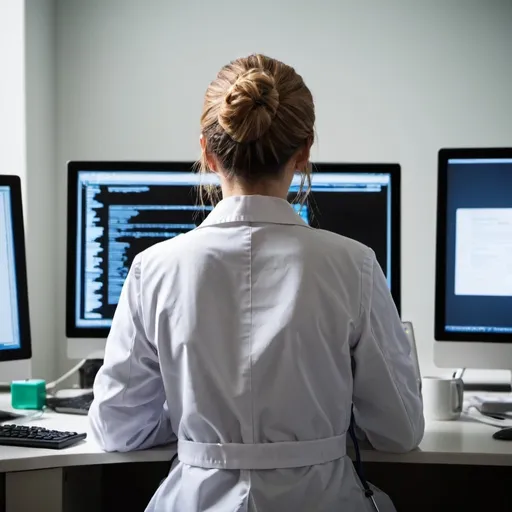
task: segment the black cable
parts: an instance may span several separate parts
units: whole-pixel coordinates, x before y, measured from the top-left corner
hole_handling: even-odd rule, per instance
[[[367,481],[364,474],[362,462],[359,447],[358,441],[356,436],[355,427],[355,419],[353,411],[353,406],[352,404],[351,415],[351,419],[348,431],[353,443],[356,457],[354,467],[363,487],[366,498],[371,498],[374,494]]]

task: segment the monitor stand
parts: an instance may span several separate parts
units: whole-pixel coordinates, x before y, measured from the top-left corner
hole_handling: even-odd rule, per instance
[[[512,384],[511,372],[504,370],[482,370],[468,369],[463,376],[464,386],[464,390],[468,392],[489,392],[493,393],[497,392],[506,393],[510,393],[512,390],[511,384]]]
[[[20,360],[18,361],[0,362],[0,393],[4,392],[9,394],[11,381],[16,380],[22,380],[31,378],[31,360]],[[5,422],[15,422],[17,418],[23,417],[23,414],[18,414],[13,411],[3,411],[0,407],[0,423]],[[0,400],[0,406],[7,407],[10,403],[10,399],[7,394],[5,399]]]
[[[32,371],[31,364],[31,360],[17,360],[19,361],[0,362],[0,385],[10,385],[10,382],[14,380],[19,380],[30,379]]]
[[[105,349],[106,339],[98,338],[68,338],[67,343],[67,357],[70,359],[103,359]]]

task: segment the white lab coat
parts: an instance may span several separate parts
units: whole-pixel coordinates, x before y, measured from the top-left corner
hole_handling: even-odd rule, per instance
[[[126,451],[148,448],[178,439],[179,463],[157,490],[147,511],[207,512],[257,511],[268,512],[355,512],[371,510],[368,499],[364,498],[351,461],[344,453],[352,401],[357,423],[377,450],[404,453],[417,447],[424,431],[421,397],[409,345],[381,270],[371,249],[337,234],[309,228],[286,201],[259,195],[224,199],[198,229],[152,247],[136,257],[122,292],[106,347],[105,361],[94,383],[95,399],[89,414],[93,433],[105,451]],[[356,365],[354,377],[351,370],[351,355]]]

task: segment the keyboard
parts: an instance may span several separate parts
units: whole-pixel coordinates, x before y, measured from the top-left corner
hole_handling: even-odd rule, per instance
[[[0,425],[0,445],[8,445],[22,447],[27,447],[53,449],[60,449],[68,447],[86,438],[86,434],[73,432],[50,430],[35,426],[13,425]]]
[[[48,397],[46,401],[46,406],[58,413],[72,414],[87,415],[91,404],[93,400],[93,393],[92,392],[73,397]]]

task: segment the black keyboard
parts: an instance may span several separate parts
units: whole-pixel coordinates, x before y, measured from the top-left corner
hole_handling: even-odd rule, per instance
[[[48,397],[46,401],[47,407],[59,413],[87,415],[91,404],[93,400],[93,393],[91,392],[73,397]]]
[[[73,445],[86,438],[86,434],[73,432],[50,430],[43,428],[34,426],[12,425],[0,425],[0,445],[7,445],[25,447],[57,449],[61,449]]]

